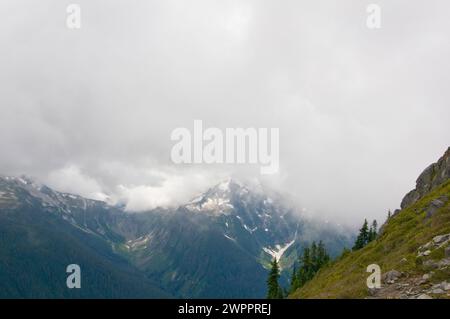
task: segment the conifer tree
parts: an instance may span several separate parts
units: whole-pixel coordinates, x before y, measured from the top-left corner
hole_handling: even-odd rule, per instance
[[[327,252],[324,244],[321,240],[318,245],[318,249],[319,263],[319,269],[324,266],[329,262],[330,258],[330,257]]]
[[[270,270],[267,282],[268,289],[267,298],[270,299],[279,299],[283,298],[283,292],[281,287],[280,286],[278,281],[280,276],[280,270],[276,259],[275,257],[271,264],[271,270]]]
[[[318,270],[329,262],[330,258],[322,241],[320,241],[318,245],[314,241],[309,248],[307,245],[303,250],[303,254],[300,256],[299,261],[300,266],[297,272],[295,280],[291,280],[291,291],[296,289],[302,286],[314,277]]]
[[[298,278],[299,277],[298,281],[300,286],[304,285],[309,279],[311,275],[312,271],[312,261],[310,251],[311,251],[309,247],[305,247],[303,251],[303,253],[300,259],[301,269],[300,267],[299,274]]]
[[[365,219],[362,228],[359,230],[359,234],[357,238],[353,247],[353,250],[357,250],[362,248],[368,243],[369,239],[369,231],[367,219]]]
[[[370,228],[368,242],[370,242],[376,239],[377,233],[377,222],[378,221],[374,220],[373,221]]]
[[[315,273],[318,269],[319,265],[318,253],[318,249],[317,245],[315,241],[314,240],[311,246],[311,265],[310,274],[311,274]],[[310,279],[312,278],[308,278],[308,280]]]
[[[293,292],[300,287],[298,280],[299,279],[298,272],[295,266],[294,266],[290,282],[289,294]]]

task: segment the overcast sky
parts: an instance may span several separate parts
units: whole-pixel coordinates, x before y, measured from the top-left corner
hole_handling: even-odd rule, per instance
[[[115,200],[127,200],[130,209],[141,210],[157,206],[180,203],[229,175],[248,178],[260,178],[259,166],[175,165],[170,161],[170,133],[177,127],[192,128],[194,119],[202,119],[205,127],[280,127],[280,172],[264,180],[292,196],[309,211],[345,222],[358,223],[365,217],[383,219],[389,209],[397,208],[404,194],[414,187],[415,180],[422,170],[441,156],[449,145],[450,129],[450,2],[446,1],[363,1],[359,0],[329,1],[162,0],[154,1],[81,0],[81,30],[70,30],[66,26],[68,0],[1,0],[0,6],[0,174],[25,174],[33,176],[58,189],[94,198],[103,198],[105,193]],[[381,29],[368,29],[366,7],[372,2],[381,6]]]

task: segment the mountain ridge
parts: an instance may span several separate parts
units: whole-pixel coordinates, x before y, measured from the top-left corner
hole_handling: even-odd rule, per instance
[[[5,209],[12,209],[18,212],[31,207],[35,218],[59,218],[85,236],[94,237],[111,248],[112,253],[126,260],[150,281],[176,297],[256,298],[265,296],[265,279],[269,263],[274,257],[278,258],[284,271],[282,278],[285,282],[302,246],[323,237],[334,255],[350,242],[345,234],[340,234],[329,225],[325,226],[305,220],[292,209],[276,199],[270,197],[261,189],[254,191],[242,184],[232,180],[219,183],[205,191],[199,200],[194,200],[175,209],[155,209],[147,212],[130,214],[119,207],[110,206],[104,202],[86,199],[80,196],[58,192],[24,177],[0,179],[0,216]],[[22,221],[16,220],[17,225]]]
[[[35,185],[30,185],[24,178],[15,180],[0,178],[0,298],[157,298],[172,296],[158,287],[150,280],[141,274],[139,270],[124,258],[113,252],[110,245],[101,236],[75,225],[75,220],[64,219],[70,208],[56,206],[48,188],[37,196]],[[66,267],[70,264],[79,264],[82,273],[81,289],[68,289],[66,285]],[[83,205],[83,209],[99,210],[99,207]],[[27,189],[33,192],[28,194]],[[77,214],[82,211],[72,212]]]

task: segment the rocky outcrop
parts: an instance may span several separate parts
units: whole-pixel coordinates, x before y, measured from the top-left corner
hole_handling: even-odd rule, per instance
[[[448,200],[448,196],[444,195],[439,198],[432,201],[429,206],[425,209],[427,219],[433,216],[438,210],[444,206]]]
[[[436,236],[429,242],[419,247],[418,252],[418,257],[428,256],[431,252],[432,250],[440,248],[446,246],[449,242],[450,244],[450,232],[449,234],[445,234]]]
[[[396,270],[391,270],[384,274],[383,275],[382,279],[384,283],[389,284],[395,283],[402,275],[403,274]]]
[[[439,159],[437,163],[432,164],[425,169],[420,175],[416,181],[416,188],[408,193],[403,199],[401,203],[401,209],[405,208],[413,204],[423,197],[427,193],[434,189],[445,182],[450,178],[450,146],[443,156]]]
[[[407,275],[390,282],[383,284],[381,288],[377,289],[369,289],[369,295],[368,299],[423,299],[446,298],[450,297],[450,283],[446,281],[439,282],[434,284],[430,282],[433,272],[429,274],[425,274],[423,277],[417,276],[411,276]]]
[[[436,236],[429,242],[419,247],[417,257],[421,257],[425,258],[422,265],[429,269],[445,269],[450,266],[450,259],[448,255],[448,250],[450,247],[450,233],[444,234]],[[438,249],[444,249],[444,258],[437,260],[431,258],[427,258],[431,253]]]
[[[388,271],[382,275],[382,287],[375,289],[368,289],[369,299],[423,299],[446,298],[450,298],[450,283],[449,279],[443,280],[446,275],[450,266],[450,259],[447,253],[450,248],[450,233],[445,233],[433,237],[430,241],[418,248],[417,257],[422,259],[422,266],[420,270],[415,272],[401,272],[397,270],[392,270]],[[442,250],[446,253],[442,259],[442,253],[436,254],[436,250]],[[434,255],[439,256],[436,260],[430,256]],[[402,258],[401,262],[407,262],[407,258]]]

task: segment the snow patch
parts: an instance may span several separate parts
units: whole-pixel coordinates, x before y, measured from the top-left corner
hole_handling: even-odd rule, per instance
[[[224,214],[228,212],[234,208],[234,206],[230,202],[228,198],[216,197],[208,198],[204,203],[200,202],[204,199],[197,200],[199,199],[198,197],[185,207],[192,211],[207,212],[213,212],[219,214]]]
[[[258,227],[256,227],[252,229],[245,224],[242,226],[250,233],[252,233],[258,229]]]
[[[236,240],[233,238],[225,234],[224,235],[226,238],[235,242]]]
[[[68,197],[72,199],[77,199],[78,197],[74,195],[70,194],[63,194],[63,196]]]
[[[295,239],[290,242],[284,245],[283,246],[278,244],[274,246],[276,247],[275,248],[267,247],[263,247],[264,252],[265,252],[274,258],[278,261],[279,261],[285,252],[295,241]]]
[[[190,201],[190,205],[191,204],[199,203],[203,198],[203,195],[200,195],[196,197]]]
[[[131,250],[143,249],[147,248],[147,245],[146,245],[152,237],[152,236],[153,235],[149,234],[138,238],[134,240],[129,240],[126,244],[127,248]]]

